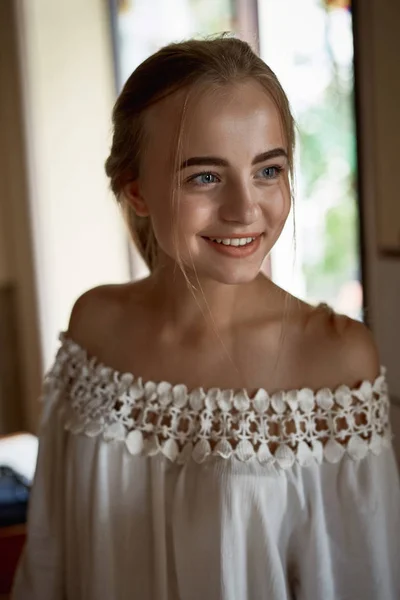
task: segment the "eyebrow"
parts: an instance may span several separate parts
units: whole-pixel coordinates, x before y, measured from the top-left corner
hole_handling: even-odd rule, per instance
[[[218,157],[208,156],[201,156],[197,157],[192,157],[182,162],[179,168],[179,170],[192,166],[213,166],[228,167],[230,163],[226,160]],[[282,148],[276,148],[254,156],[251,164],[254,165],[261,163],[273,158],[282,157],[287,158],[287,152]]]

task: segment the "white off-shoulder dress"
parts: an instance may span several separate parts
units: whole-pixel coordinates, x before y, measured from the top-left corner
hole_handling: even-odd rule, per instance
[[[30,502],[27,544],[18,570],[12,597],[16,600],[400,600],[400,499],[398,473],[391,442],[388,395],[384,369],[374,382],[365,382],[356,389],[302,389],[270,394],[261,389],[250,399],[245,390],[198,389],[190,391],[183,385],[149,382],[129,374],[122,374],[88,357],[84,349],[62,335],[60,348],[44,387],[44,410],[37,468]]]

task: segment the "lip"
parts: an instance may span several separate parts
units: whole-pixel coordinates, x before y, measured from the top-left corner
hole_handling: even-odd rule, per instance
[[[216,239],[232,239],[245,238],[252,237],[256,238],[262,235],[262,233],[258,232],[254,232],[256,233],[246,233],[223,235],[217,234],[219,235],[215,235],[201,236],[204,237]]]
[[[246,236],[242,235],[231,236],[231,237],[225,239],[230,239],[248,237],[255,237],[256,239],[248,245],[244,246],[227,246],[221,243],[214,242],[207,238],[203,237],[204,241],[213,249],[217,252],[226,256],[237,258],[244,258],[249,256],[255,253],[260,247],[261,241],[263,234],[250,234]],[[223,239],[222,237],[217,239]]]

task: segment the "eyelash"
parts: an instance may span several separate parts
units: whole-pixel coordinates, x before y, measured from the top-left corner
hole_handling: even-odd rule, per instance
[[[204,186],[211,185],[216,182],[208,183],[196,183],[196,179],[208,175],[210,175],[215,178],[219,179],[218,175],[215,174],[209,171],[205,171],[203,172],[197,173],[189,177],[186,181],[186,183],[193,183],[198,186]]]
[[[272,166],[265,167],[260,171],[270,170],[268,169],[273,169],[277,172],[276,173],[275,177],[269,177],[265,178],[268,180],[272,180],[278,178],[280,174],[283,170],[283,167],[278,165],[276,165]]]
[[[194,183],[194,185],[201,187],[212,185],[217,182],[216,181],[205,183],[196,183],[196,180],[201,177],[209,175],[219,180],[219,176],[209,171],[202,171],[204,172],[197,173],[189,177],[186,181],[186,183]],[[276,175],[273,177],[265,177],[266,180],[273,180],[278,178],[280,174],[283,170],[283,167],[278,165],[264,167],[261,172],[272,169],[276,170]]]

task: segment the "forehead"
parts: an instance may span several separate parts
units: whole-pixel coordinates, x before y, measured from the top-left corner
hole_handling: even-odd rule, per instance
[[[148,139],[148,150],[149,158],[154,158],[154,152],[160,158],[174,158],[179,138],[182,143],[182,156],[208,154],[217,155],[229,159],[229,155],[246,158],[275,147],[287,147],[279,111],[266,90],[258,82],[250,80],[244,82],[219,86],[207,87],[174,94],[152,107],[146,116],[146,131]]]

